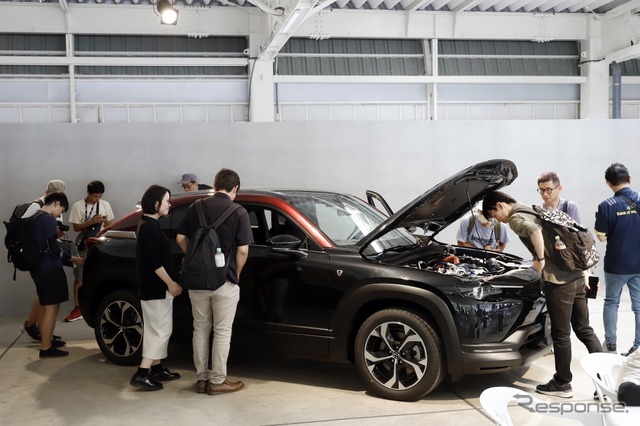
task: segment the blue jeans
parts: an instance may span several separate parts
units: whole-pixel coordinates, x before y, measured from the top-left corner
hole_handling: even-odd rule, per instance
[[[603,319],[605,334],[605,342],[610,345],[615,345],[617,340],[617,330],[618,310],[622,291],[625,284],[628,286],[631,301],[631,305],[635,318],[635,336],[633,345],[640,345],[640,274],[615,274],[605,272],[606,291],[603,312]]]

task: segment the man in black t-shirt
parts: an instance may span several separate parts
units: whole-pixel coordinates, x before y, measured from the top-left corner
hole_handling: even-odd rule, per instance
[[[197,372],[196,392],[213,395],[237,391],[244,387],[244,383],[240,381],[234,382],[227,380],[227,361],[229,352],[232,327],[239,298],[239,277],[248,257],[249,245],[254,242],[247,210],[241,207],[231,214],[217,230],[221,248],[228,265],[226,282],[219,288],[213,291],[203,290],[189,290],[194,320],[193,341],[194,361]],[[240,179],[237,173],[228,169],[222,169],[215,175],[214,186],[216,193],[202,201],[207,221],[211,225],[232,204],[240,187]],[[176,241],[185,254],[190,240],[200,226],[195,205],[191,206],[180,224]],[[209,350],[209,339],[213,323],[214,335],[211,349],[212,369],[208,370]]]

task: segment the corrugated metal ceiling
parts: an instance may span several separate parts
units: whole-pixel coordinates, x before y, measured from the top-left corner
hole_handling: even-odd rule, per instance
[[[640,5],[634,0],[338,0],[331,2],[322,0],[318,3],[327,3],[326,9],[394,10],[401,11],[478,12],[544,13],[604,13],[619,6],[627,4],[640,10]],[[250,7],[256,7],[251,0],[173,0],[174,4],[187,6]],[[155,4],[157,0],[59,0],[63,4],[115,4],[144,5]],[[3,2],[28,3],[54,3],[58,0],[3,0]],[[275,7],[274,2],[263,1],[263,4]]]

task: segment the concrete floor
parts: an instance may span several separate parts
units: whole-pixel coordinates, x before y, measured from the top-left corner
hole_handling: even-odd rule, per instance
[[[244,380],[246,388],[236,393],[214,396],[196,394],[194,390],[195,375],[189,346],[170,346],[166,365],[183,376],[181,380],[166,383],[164,390],[156,392],[139,391],[127,384],[136,368],[113,365],[103,357],[93,337],[93,331],[82,321],[63,323],[62,319],[69,309],[66,303],[62,308],[56,330],[66,341],[70,357],[40,360],[38,356],[39,345],[33,343],[20,329],[24,318],[20,316],[0,316],[0,425],[78,425],[149,424],[278,425],[323,425],[340,426],[363,425],[491,425],[492,421],[481,408],[478,397],[485,388],[493,386],[514,386],[534,394],[537,383],[548,381],[554,372],[553,354],[547,355],[528,367],[509,372],[468,377],[454,384],[444,383],[434,392],[420,401],[407,403],[385,400],[367,394],[351,365],[340,365],[300,360],[267,358],[257,350],[254,357],[232,354],[229,365],[230,378]],[[588,352],[574,336],[573,388],[576,396],[569,400],[536,394],[542,400],[550,402],[593,402],[594,385],[580,367],[578,360]],[[576,425],[577,421],[528,413],[524,408],[514,406],[509,409],[514,425]],[[624,294],[620,309],[618,347],[625,351],[632,344],[634,324],[628,294]],[[597,300],[590,301],[592,325],[602,339],[602,290]]]

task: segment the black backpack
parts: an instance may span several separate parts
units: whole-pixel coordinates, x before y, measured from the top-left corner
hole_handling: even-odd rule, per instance
[[[42,216],[49,213],[40,210],[30,217],[22,218],[26,211],[32,203],[38,203],[41,207],[43,204],[41,200],[35,200],[34,202],[26,203],[16,206],[9,221],[4,221],[7,231],[5,238],[5,246],[8,250],[7,259],[9,263],[13,263],[14,269],[13,280],[16,281],[16,270],[32,271],[37,269],[45,256],[46,252],[40,250],[37,239],[35,221]]]
[[[221,248],[219,239],[216,230],[240,205],[234,203],[228,208],[223,213],[212,225],[208,225],[204,213],[202,205],[202,200],[198,200],[194,203],[198,216],[200,226],[189,241],[184,261],[181,267],[181,286],[188,290],[216,290],[225,283],[227,274],[228,262],[225,262],[225,267],[216,267],[214,257],[218,248]]]
[[[554,264],[567,272],[588,270],[596,265],[600,258],[599,254],[595,246],[595,240],[589,231],[580,225],[576,221],[563,211],[555,210],[550,211],[534,205],[532,211],[528,209],[516,209],[515,211],[534,215],[540,218],[546,254]],[[556,235],[565,245],[567,249],[561,250],[555,249]],[[526,246],[531,248],[530,240],[522,239]]]

